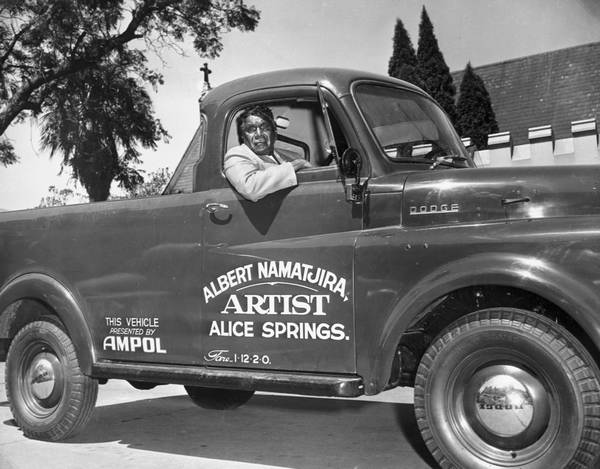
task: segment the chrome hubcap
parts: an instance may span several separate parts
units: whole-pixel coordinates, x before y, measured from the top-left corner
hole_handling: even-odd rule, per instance
[[[478,391],[476,399],[476,413],[485,428],[498,436],[507,437],[518,435],[528,428],[533,418],[533,400],[525,385],[510,375],[497,375],[485,381]]]
[[[465,413],[475,432],[486,442],[496,447],[513,450],[525,448],[538,440],[548,426],[551,411],[548,395],[542,384],[528,372],[518,367],[510,365],[493,365],[482,369],[474,374],[468,385],[464,403]]]
[[[30,395],[44,408],[50,408],[54,406],[58,403],[60,396],[60,391],[63,381],[60,363],[56,356],[47,352],[40,352],[32,360],[26,376],[26,385],[28,386]]]

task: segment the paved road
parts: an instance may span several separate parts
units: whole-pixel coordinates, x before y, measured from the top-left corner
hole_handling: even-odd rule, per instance
[[[245,406],[233,411],[214,411],[198,408],[187,397],[182,386],[161,386],[149,391],[135,390],[123,381],[113,380],[101,387],[96,410],[90,423],[80,435],[63,443],[50,443],[25,439],[12,419],[4,389],[4,364],[0,364],[0,469],[42,468],[47,469],[103,469],[156,468],[246,469],[285,468],[304,469],[341,468],[385,468],[420,469],[436,467],[419,435],[413,413],[411,393],[406,389],[389,391],[377,397],[348,400],[257,394]]]

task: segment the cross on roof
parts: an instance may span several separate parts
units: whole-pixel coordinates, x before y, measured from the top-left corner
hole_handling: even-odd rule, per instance
[[[209,76],[212,72],[213,71],[208,68],[208,63],[204,63],[203,67],[200,68],[200,71],[202,71],[204,76],[204,82],[209,89],[210,89]]]

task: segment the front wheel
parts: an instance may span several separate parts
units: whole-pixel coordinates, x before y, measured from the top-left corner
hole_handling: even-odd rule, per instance
[[[30,323],[18,332],[11,344],[8,352],[5,371],[6,377],[6,391],[12,413],[16,422],[26,436],[37,439],[56,441],[71,437],[86,424],[90,417],[96,402],[98,382],[82,373],[73,344],[66,332],[54,322],[42,320]]]
[[[600,372],[597,365],[582,344],[562,326],[540,315],[525,310],[496,308],[476,312],[458,320],[441,333],[422,358],[415,382],[415,411],[418,425],[426,444],[442,468],[545,468],[593,468],[600,452]]]

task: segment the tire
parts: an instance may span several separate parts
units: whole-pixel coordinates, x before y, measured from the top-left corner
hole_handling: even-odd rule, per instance
[[[65,331],[54,322],[42,320],[30,323],[21,329],[14,338],[8,352],[6,364],[6,389],[11,411],[16,422],[26,436],[31,438],[52,441],[63,440],[76,434],[88,421],[93,411],[97,396],[98,382],[84,375],[81,371],[73,344]]]
[[[600,450],[600,372],[596,363],[578,340],[559,324],[532,312],[504,307],[478,311],[458,320],[443,331],[424,354],[417,372],[414,398],[416,419],[425,443],[443,469],[514,468],[595,468]]]
[[[254,391],[214,388],[194,386],[184,386],[187,393],[193,402],[197,405],[205,409],[222,410],[229,410],[237,408],[249,401],[254,394]]]

